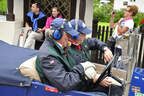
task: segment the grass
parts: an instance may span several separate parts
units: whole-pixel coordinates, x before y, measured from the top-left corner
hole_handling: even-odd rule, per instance
[[[109,23],[106,23],[106,22],[99,22],[98,25],[101,25],[101,26],[106,26],[105,28],[106,28],[107,26],[109,26],[109,28],[110,28],[110,26]],[[106,32],[104,32],[104,40],[103,40],[105,42],[105,38],[106,38]],[[102,32],[100,36],[100,40],[102,40]],[[108,36],[110,35],[110,32],[108,33]],[[101,27],[102,28],[102,27]],[[106,29],[105,29],[106,30]],[[110,29],[109,29],[110,30]],[[109,37],[108,37],[109,38]]]
[[[1,12],[4,13],[2,12],[6,13],[7,11],[7,0],[0,0],[0,12]]]

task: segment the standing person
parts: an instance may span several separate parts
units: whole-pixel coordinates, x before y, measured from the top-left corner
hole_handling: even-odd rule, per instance
[[[26,26],[27,29],[32,31],[29,35],[27,39],[26,40],[24,47],[27,48],[31,48],[35,42],[35,40],[42,40],[43,38],[44,33],[45,29],[46,18],[47,18],[44,13],[40,11],[40,4],[38,2],[34,2],[33,4],[32,2],[31,11],[27,13],[25,26]]]
[[[110,22],[110,26],[111,28],[115,28],[114,31],[114,32],[111,38],[109,38],[108,42],[107,42],[109,47],[110,47],[113,53],[114,53],[115,46],[116,40],[120,39],[122,36],[124,34],[128,32],[133,29],[134,25],[133,17],[137,14],[138,10],[138,7],[134,5],[129,5],[125,10],[124,14],[124,18],[122,18],[116,23],[114,23],[114,17],[115,15],[113,11],[112,14]]]
[[[53,7],[52,10],[52,16],[48,17],[48,18],[46,22],[46,27],[45,25],[46,29],[48,29],[50,28],[50,25],[55,18],[62,18],[62,16],[60,12],[57,7]]]

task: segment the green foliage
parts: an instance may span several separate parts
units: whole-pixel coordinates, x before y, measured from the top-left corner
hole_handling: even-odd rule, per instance
[[[144,13],[136,13],[138,14],[134,17],[135,27],[138,27],[140,24],[139,23],[142,19],[144,17]]]
[[[119,10],[121,11],[115,11],[115,15],[114,22],[117,22],[121,19],[119,18],[123,18],[124,10],[124,9]]]
[[[7,0],[0,0],[0,12],[5,12],[6,14],[7,10]]]
[[[98,0],[93,0],[93,4],[95,5],[92,6],[96,7],[99,3],[100,5],[100,1]]]
[[[101,22],[105,22],[109,23],[110,22],[111,14],[111,13],[113,9],[113,5],[112,4],[108,4],[104,6],[99,7],[98,3],[97,6],[95,3],[94,5],[94,19],[97,19]],[[114,21],[117,22],[121,17],[122,19],[123,15],[124,9],[120,10],[122,11],[115,11],[115,17]]]
[[[97,5],[94,5],[94,19],[97,19],[101,22],[109,22],[110,20],[110,14],[112,11],[112,7],[113,9],[112,5],[108,4],[104,6],[99,7],[98,3]]]

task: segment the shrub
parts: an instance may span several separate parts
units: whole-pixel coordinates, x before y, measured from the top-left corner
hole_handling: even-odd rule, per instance
[[[107,5],[99,7],[99,5],[96,5],[94,9],[94,19],[97,19],[101,22],[109,22],[110,20],[110,13],[112,12],[112,8],[114,8],[109,4],[107,4]]]
[[[7,0],[0,0],[0,12],[5,12],[6,14],[7,10]]]
[[[115,15],[114,22],[117,22],[121,19],[119,18],[123,18],[124,10],[124,9],[119,10],[121,11],[115,11]]]
[[[144,13],[136,13],[138,14],[134,17],[135,27],[138,27],[139,25],[140,20],[141,21],[144,16]]]

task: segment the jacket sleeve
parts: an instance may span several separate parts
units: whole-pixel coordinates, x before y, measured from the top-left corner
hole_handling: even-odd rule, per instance
[[[62,63],[57,59],[54,57],[50,56],[48,57],[47,57],[42,60],[41,61],[42,66],[42,70],[44,74],[51,84],[53,85],[61,91],[65,92],[70,90],[74,89],[75,85],[76,87],[78,83],[79,84],[84,78],[84,70],[82,66],[80,64],[76,66],[69,72],[66,71]]]
[[[107,44],[103,42],[102,41],[95,38],[88,38],[87,41],[89,50],[93,50],[98,49],[102,51],[104,51],[104,47],[107,47]]]
[[[47,18],[46,23],[45,25],[46,29],[50,28],[50,18],[51,17]]]
[[[29,26],[32,27],[30,23],[31,23],[31,18],[30,17],[26,15],[25,19],[25,23],[28,23]]]

